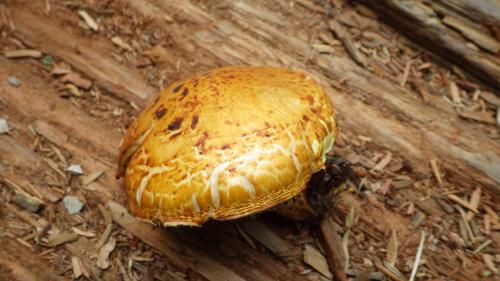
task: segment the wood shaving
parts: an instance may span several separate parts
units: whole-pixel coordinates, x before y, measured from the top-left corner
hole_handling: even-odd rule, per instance
[[[82,18],[88,26],[88,27],[94,31],[98,31],[99,27],[95,20],[85,11],[83,10],[79,10],[78,13]]]
[[[415,259],[411,273],[409,281],[413,281],[415,278],[417,273],[421,258],[424,246],[424,245],[426,234],[425,230],[422,230],[420,236],[420,240],[417,251]]]
[[[110,265],[109,259],[109,255],[113,252],[116,246],[116,240],[112,237],[111,237],[106,244],[103,245],[99,250],[96,263],[99,268],[103,269],[107,269]]]
[[[386,261],[390,264],[394,266],[396,265],[398,254],[398,246],[399,244],[397,235],[396,230],[392,229],[390,240],[389,240],[387,248]]]
[[[23,50],[17,50],[5,51],[4,55],[5,55],[6,58],[24,58],[28,57],[33,58],[39,58],[42,56],[42,52],[38,50],[25,49]]]
[[[326,277],[331,279],[333,276],[328,267],[328,265],[324,256],[317,250],[313,247],[309,245],[306,244],[304,248],[303,255],[304,262],[309,265],[320,273]]]

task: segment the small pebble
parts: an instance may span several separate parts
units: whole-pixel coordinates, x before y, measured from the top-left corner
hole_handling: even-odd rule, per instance
[[[0,134],[2,134],[9,133],[10,129],[6,120],[2,118],[0,118]]]
[[[72,164],[66,168],[66,172],[67,171],[74,175],[83,175],[83,171],[80,165],[78,164]]]
[[[84,204],[75,196],[65,196],[63,199],[63,203],[66,209],[70,215],[72,215],[78,213],[83,208]]]
[[[7,78],[9,84],[15,87],[19,87],[21,84],[21,82],[17,77],[13,76],[9,76],[8,79]]]

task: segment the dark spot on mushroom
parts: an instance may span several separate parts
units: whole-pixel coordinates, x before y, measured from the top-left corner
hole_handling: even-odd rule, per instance
[[[184,88],[183,92],[181,93],[182,97],[181,99],[185,97],[188,93],[189,92],[188,88]]]
[[[156,120],[157,118],[157,120],[161,118],[165,115],[166,111],[166,110],[162,105],[158,110],[154,112],[155,118]]]
[[[271,133],[267,132],[265,132],[264,135],[266,137],[271,137]]]
[[[179,133],[176,133],[171,136],[170,137],[169,139],[171,140],[176,138],[177,137],[181,134],[181,132],[177,132]]]
[[[191,129],[195,129],[195,128],[198,123],[199,118],[196,114],[195,116],[193,116],[191,123]]]
[[[266,121],[265,124],[265,128],[268,129],[272,126]]]
[[[174,131],[175,130],[179,129],[183,120],[183,118],[181,117],[176,117],[168,126],[168,130]]]
[[[314,98],[312,97],[314,96],[308,95],[306,98],[310,105],[311,103],[311,106],[314,102]]]
[[[203,133],[203,136],[199,139],[195,145],[195,146],[199,148],[201,153],[203,153],[203,149],[205,144],[206,139],[208,139],[208,134],[205,130]]]
[[[181,84],[179,85],[173,89],[173,92],[176,93],[180,91],[180,90],[183,86],[183,84]]]
[[[314,108],[311,108],[311,111],[316,114],[317,112],[318,114],[318,109]]]
[[[309,121],[310,120],[308,116],[307,115],[303,115],[302,119],[305,121]]]
[[[222,150],[230,148],[230,145],[229,144],[225,144],[221,146],[221,149],[224,149]]]
[[[198,78],[196,78],[193,82],[193,87],[195,87],[195,88],[199,85],[199,81],[200,82]]]

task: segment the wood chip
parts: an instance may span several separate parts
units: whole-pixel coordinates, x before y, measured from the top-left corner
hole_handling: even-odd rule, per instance
[[[104,225],[108,225],[112,223],[112,215],[110,211],[106,207],[101,204],[99,204],[98,207],[103,217],[104,221]]]
[[[400,83],[401,86],[404,87],[407,81],[411,66],[413,62],[414,61],[410,60],[408,61],[407,62],[404,71],[402,79]]]
[[[0,179],[0,181],[6,184],[10,188],[11,188],[15,195],[13,196],[12,201],[23,208],[29,211],[34,213],[38,211],[45,203],[39,198],[41,197],[38,192],[36,197],[31,195],[24,190],[18,182],[17,184],[14,180],[4,177]]]
[[[442,185],[442,177],[438,166],[437,161],[436,159],[432,159],[431,161],[430,159],[430,164],[435,178],[440,186]]]
[[[110,236],[112,229],[112,225],[110,222],[106,227],[105,229],[98,240],[95,246],[96,249],[100,249],[108,240]]]
[[[91,238],[96,236],[96,234],[95,233],[81,230],[75,227],[72,227],[72,230],[77,234],[81,236],[87,237]]]
[[[456,203],[457,203],[463,207],[464,207],[474,212],[475,213],[479,213],[477,209],[468,202],[457,196],[453,194],[447,194],[446,196],[450,199]]]
[[[64,233],[53,234],[49,236],[46,243],[48,247],[55,247],[59,245],[77,240],[79,236],[75,233],[63,232]]]
[[[328,23],[330,29],[335,35],[344,45],[347,51],[353,60],[360,65],[364,67],[366,64],[365,59],[357,49],[354,44],[350,34],[348,32],[342,25],[335,20],[330,20]]]
[[[343,281],[348,281],[347,276],[344,270],[344,265],[346,264],[346,260],[343,254],[342,243],[338,233],[335,230],[333,221],[329,217],[325,217],[321,222],[319,226],[320,237],[322,240],[322,247],[325,251],[328,263],[330,270],[335,276],[336,280]]]
[[[409,281],[413,281],[415,279],[416,275],[420,262],[424,246],[424,245],[426,234],[425,230],[422,230],[420,236],[420,240],[416,255],[415,259],[411,273]]]
[[[274,254],[278,256],[286,256],[290,252],[293,247],[293,245],[286,240],[282,239],[277,235],[263,223],[258,221],[253,221],[249,222],[244,222],[240,224],[244,231],[268,249]]]
[[[484,262],[488,268],[490,270],[495,274],[500,274],[500,271],[495,265],[494,259],[492,255],[488,254],[483,254],[483,260]]]
[[[377,163],[373,169],[371,170],[377,171],[381,171],[391,162],[392,158],[392,154],[391,152],[387,152],[383,159]]]
[[[111,237],[106,244],[103,245],[99,250],[99,252],[97,258],[97,266],[102,269],[106,269],[108,268],[110,264],[109,260],[109,256],[116,246],[116,240],[112,237]]]
[[[375,261],[375,265],[377,269],[381,271],[392,279],[398,281],[407,281],[407,278],[396,268],[391,265],[387,263],[382,264],[380,261],[376,260]]]
[[[472,27],[471,27],[469,23],[457,17],[447,16],[442,19],[443,23],[459,31],[463,36],[472,41],[479,46],[484,49],[492,53],[493,54],[497,54],[500,50],[500,43],[495,39],[487,34],[480,32]]]
[[[76,86],[72,84],[66,84],[65,87],[67,91],[68,89],[68,93],[69,92],[73,95],[77,97],[82,97],[82,94]]]
[[[495,118],[493,114],[489,112],[485,111],[473,111],[461,110],[457,109],[457,112],[459,116],[465,119],[468,119],[480,122],[491,124],[495,124],[497,123]]]
[[[257,248],[253,240],[237,225],[235,225],[236,228],[239,233],[244,239],[253,249],[257,249]]]
[[[490,92],[486,91],[481,91],[480,96],[487,102],[498,107],[500,107],[500,97]]]
[[[486,205],[483,205],[483,207],[492,220],[492,221],[494,224],[498,224],[500,223],[500,219],[498,215],[490,207]]]
[[[448,81],[446,89],[447,89],[448,96],[450,97],[452,101],[455,105],[459,105],[463,103],[462,102],[459,91],[458,87],[455,82],[451,81]]]
[[[17,237],[16,240],[17,242],[31,250],[34,250],[33,246],[30,243],[23,239],[19,237]]]
[[[490,239],[486,241],[481,244],[473,251],[472,252],[473,254],[477,254],[478,253],[488,246],[492,243],[492,240]]]
[[[71,83],[85,90],[89,90],[92,86],[92,81],[89,80],[84,78],[80,75],[79,74],[74,72],[71,72],[61,77],[61,82],[66,83]]]
[[[83,177],[82,178],[82,184],[83,186],[87,186],[89,184],[93,182],[103,175],[104,173],[104,171],[100,170],[98,171],[94,171],[87,175]]]
[[[471,196],[471,198],[469,202],[470,206],[477,210],[479,206],[481,197],[481,187],[477,187],[473,192]]]
[[[75,279],[81,277],[83,273],[82,266],[80,259],[76,256],[72,256],[71,261],[72,262],[73,274]]]
[[[111,38],[112,43],[123,49],[128,51],[132,51],[133,49],[129,44],[124,41],[119,37],[117,36],[115,36]]]
[[[318,250],[311,246],[307,244],[306,244],[304,248],[303,255],[304,262],[326,277],[331,279],[333,276],[328,267],[327,262],[325,258]]]
[[[38,50],[25,49],[23,50],[17,50],[5,51],[5,57],[10,58],[24,58],[28,57],[33,58],[39,58],[42,56],[42,52]]]
[[[386,257],[386,261],[390,264],[394,266],[396,265],[398,253],[398,246],[399,244],[397,235],[396,231],[392,228],[392,233],[390,239],[388,243]]]
[[[13,202],[27,210],[34,213],[39,211],[38,210],[44,205],[44,202],[38,198],[21,191],[17,191],[19,192],[16,192],[12,199]]]
[[[91,29],[94,31],[98,31],[99,26],[98,25],[94,19],[85,11],[83,10],[79,10],[78,13],[83,19],[85,22],[89,27]]]
[[[312,44],[312,48],[318,52],[318,53],[323,54],[331,54],[335,53],[335,49],[331,46],[326,44],[314,43],[316,44]]]
[[[466,217],[465,213],[461,207],[460,206],[456,206],[456,207],[459,212],[461,216],[467,232],[468,236],[473,243],[476,242],[476,239],[468,221]]]

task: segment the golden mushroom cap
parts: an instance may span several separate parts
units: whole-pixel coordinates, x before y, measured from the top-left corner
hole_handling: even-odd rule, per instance
[[[210,218],[220,220],[233,219],[268,209],[293,197],[304,189],[312,174],[324,167],[325,155],[332,147],[336,133],[334,111],[331,101],[316,81],[301,73],[287,69],[267,67],[223,67],[174,83],[161,92],[157,101],[143,111],[130,127],[121,145],[118,176],[124,173],[130,211],[136,216],[145,220],[166,225],[200,225]]]

